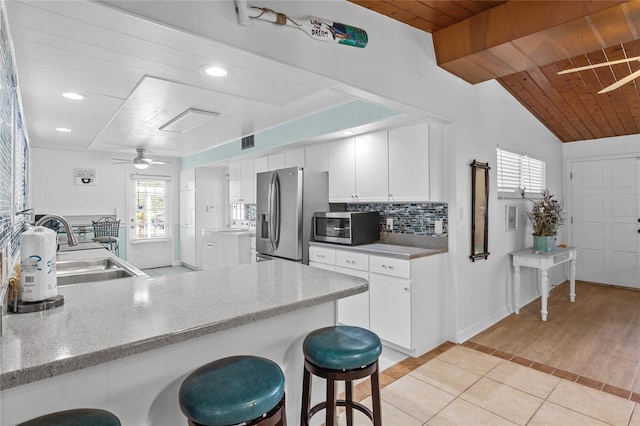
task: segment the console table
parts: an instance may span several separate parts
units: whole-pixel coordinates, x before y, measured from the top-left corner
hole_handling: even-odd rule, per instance
[[[570,261],[570,301],[575,303],[575,265],[577,250],[575,247],[559,247],[555,250],[550,252],[543,252],[535,251],[531,248],[526,249],[510,253],[512,255],[514,275],[514,313],[519,315],[520,277],[520,266],[535,268],[541,271],[541,316],[542,321],[546,321],[548,313],[547,308],[547,302],[549,294],[549,269],[554,266]]]

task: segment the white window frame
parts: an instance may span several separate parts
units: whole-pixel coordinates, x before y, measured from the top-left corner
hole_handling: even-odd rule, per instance
[[[497,158],[496,162],[497,166],[497,188],[498,198],[535,198],[540,196],[546,187],[546,161],[534,156],[509,149],[505,149],[498,146],[496,152]]]
[[[171,237],[171,220],[170,216],[171,208],[171,177],[163,175],[152,175],[132,174],[130,183],[131,187],[131,206],[132,212],[130,213],[132,218],[136,217],[137,204],[136,196],[137,198],[136,185],[137,181],[165,181],[164,194],[164,236],[152,237],[147,236],[138,238],[136,230],[137,223],[134,218],[132,228],[129,234],[129,239],[131,243],[170,241]]]

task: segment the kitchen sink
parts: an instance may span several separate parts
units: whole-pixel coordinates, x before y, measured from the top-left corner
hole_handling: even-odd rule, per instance
[[[144,275],[142,272],[131,267],[124,263],[112,258],[109,257],[105,258],[101,258],[81,260],[62,260],[57,261],[56,266],[57,284],[62,285],[123,278]]]

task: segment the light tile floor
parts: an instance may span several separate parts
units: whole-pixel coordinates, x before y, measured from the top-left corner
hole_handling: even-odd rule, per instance
[[[464,346],[448,344],[441,350],[419,361],[407,359],[381,373],[382,391],[382,413],[384,426],[497,425],[557,426],[610,425],[640,426],[640,411],[635,402],[493,356]],[[355,426],[372,424],[358,412],[354,419]],[[371,407],[370,397],[366,397],[362,403]],[[343,413],[340,419],[340,425],[346,425]],[[356,387],[369,386],[367,381]],[[411,368],[412,361],[416,367]]]
[[[560,426],[615,425],[640,426],[640,407],[635,402],[472,349],[460,345],[446,344],[419,359],[407,358],[401,354],[385,348],[381,357],[382,413],[384,426],[470,426],[493,425]],[[184,266],[144,269],[149,276],[159,276],[194,271]],[[363,399],[364,404],[371,407],[369,381],[357,384],[354,391],[356,399]],[[356,411],[354,426],[371,425],[370,421]],[[343,414],[340,419],[340,425],[347,425]]]

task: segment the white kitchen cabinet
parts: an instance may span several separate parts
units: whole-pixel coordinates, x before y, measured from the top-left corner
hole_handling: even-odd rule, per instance
[[[321,247],[311,246],[309,252],[310,266],[342,273],[363,278],[368,280],[368,255],[351,251],[339,250]],[[369,329],[369,292],[366,292],[337,300],[337,322],[341,324],[357,326]]]
[[[254,159],[254,172],[257,176],[258,173],[264,172],[269,170],[268,163],[268,157],[262,157]]]
[[[388,133],[386,130],[362,135],[355,137],[355,190],[357,201],[362,202],[388,202],[388,181],[389,177],[388,166]]]
[[[324,172],[329,170],[328,161],[328,143],[321,143],[308,146],[305,149],[305,169],[308,170],[318,172]]]
[[[286,161],[285,154],[283,151],[282,153],[272,154],[267,157],[268,161],[268,170],[271,171],[281,169],[286,167]]]
[[[338,322],[342,324],[357,326],[369,329],[370,325],[370,300],[369,291],[338,300]],[[349,275],[355,276],[369,280],[369,256],[365,254],[340,250],[336,250],[336,266],[335,271]]]
[[[180,226],[180,259],[182,263],[188,266],[193,267],[197,267],[196,246],[195,247],[196,235],[196,231],[195,227],[188,227]]]
[[[195,190],[188,190],[184,191],[180,191],[180,216],[180,226],[187,227],[194,227],[195,225],[196,212],[195,209],[195,200],[196,194]]]
[[[337,322],[345,324],[356,325],[372,330],[383,340],[384,344],[411,356],[418,356],[436,347],[447,340],[445,310],[444,270],[446,254],[438,254],[410,259],[405,259],[317,245],[310,245],[310,266],[331,270],[364,278],[369,280],[369,292],[338,300]],[[364,320],[368,315],[368,325]]]
[[[180,191],[187,190],[191,190],[195,189],[195,169],[184,169],[180,171]]]
[[[305,148],[298,148],[285,151],[285,167],[298,167],[305,168]]]
[[[388,198],[388,166],[387,162],[388,154],[387,131],[381,131],[328,143],[329,183],[329,202],[386,202]]]
[[[246,159],[229,163],[229,198],[230,204],[255,204],[256,178],[255,179],[254,160],[252,159]]]
[[[371,330],[377,333],[386,342],[397,349],[412,356],[418,356],[438,346],[447,339],[446,324],[444,277],[445,254],[438,254],[407,260],[374,255],[369,255],[370,275],[370,314]]]
[[[356,195],[355,167],[356,163],[355,152],[355,138],[349,138],[336,141],[328,144],[328,159],[329,181],[329,202],[349,202],[351,203],[356,201]]]
[[[242,202],[245,204],[255,204],[256,200],[256,180],[254,168],[254,159],[246,159],[241,161],[241,169],[242,179],[241,177],[242,185]]]
[[[411,291],[411,280],[403,279],[390,276],[371,273],[369,277],[370,283],[370,329],[378,335],[382,340],[407,348],[412,348]]]
[[[211,228],[219,228],[223,227],[224,209],[224,189],[225,181],[224,172],[221,168],[207,167],[201,167],[194,170],[194,189],[180,191],[180,259],[182,263],[198,269],[202,263],[202,229]]]
[[[220,231],[212,230],[206,230],[202,232],[202,270],[210,270],[217,267],[231,266],[251,263],[251,250],[250,246],[252,237],[249,232],[224,230]]]
[[[415,125],[391,129],[389,131],[388,156],[389,202],[430,201],[429,162],[429,123],[420,123]]]

